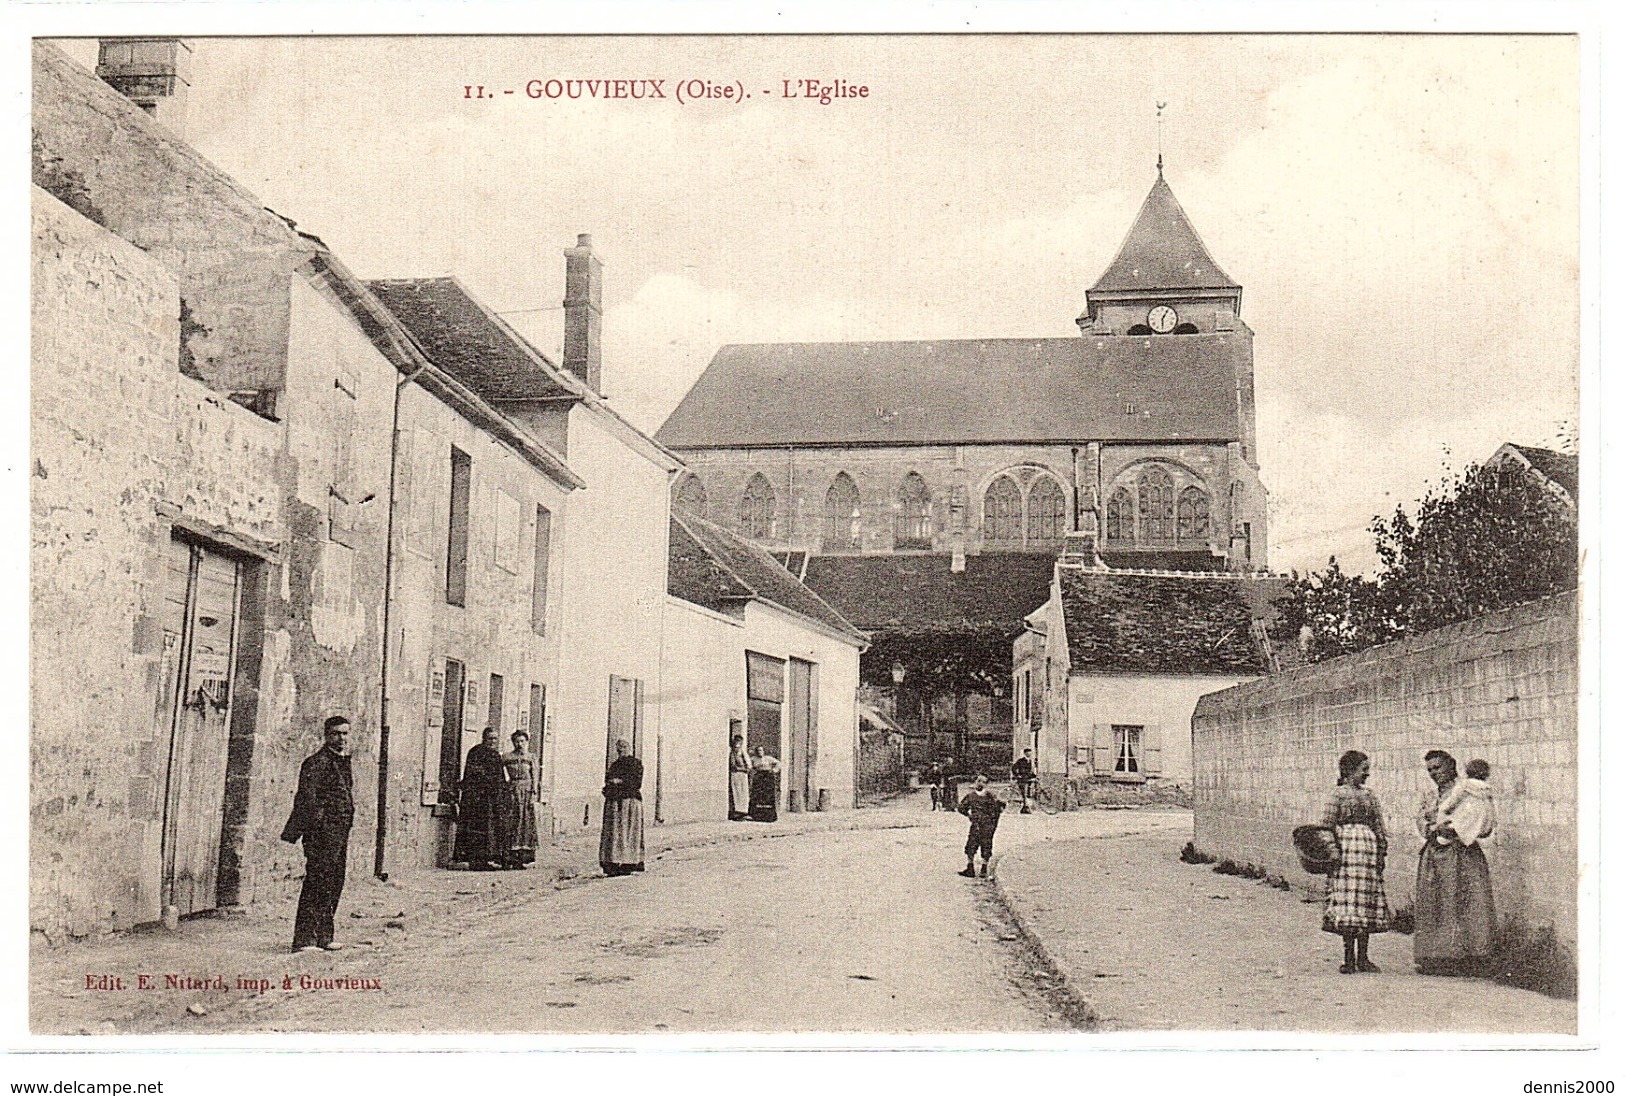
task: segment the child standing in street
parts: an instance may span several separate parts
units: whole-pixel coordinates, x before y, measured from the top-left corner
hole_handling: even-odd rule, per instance
[[[967,794],[958,806],[958,810],[970,820],[970,827],[965,849],[967,865],[960,875],[971,879],[977,876],[975,857],[979,849],[982,857],[980,875],[986,878],[991,857],[994,835],[1005,804],[997,795],[988,789],[986,775],[977,774],[974,790]]]

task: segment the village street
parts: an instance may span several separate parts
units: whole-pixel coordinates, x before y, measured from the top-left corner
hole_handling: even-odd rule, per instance
[[[957,877],[964,820],[926,811],[918,795],[879,809],[791,817],[782,826],[652,830],[648,873],[620,880],[544,867],[525,873],[430,873],[385,885],[363,880],[346,896],[339,931],[356,946],[335,954],[287,956],[288,905],[188,923],[178,935],[156,932],[47,946],[36,936],[31,969],[33,1025],[38,1034],[293,1032],[549,1032],[586,1035],[659,1032],[1052,1032],[1154,1028],[1553,1032],[1573,1029],[1574,1004],[1485,983],[1408,975],[1408,937],[1383,938],[1372,951],[1388,975],[1341,979],[1335,971],[1335,942],[1317,931],[1314,908],[1287,894],[1176,860],[1191,820],[1183,811],[1098,811],[1005,816],[995,884]],[[225,977],[227,988],[134,990],[138,973]],[[123,990],[87,990],[85,975],[123,976]],[[263,992],[235,987],[244,975],[271,983]]]

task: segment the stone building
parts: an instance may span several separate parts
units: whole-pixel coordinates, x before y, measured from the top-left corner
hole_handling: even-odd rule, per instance
[[[370,866],[381,717],[380,694],[392,403],[399,370],[366,336],[350,279],[317,239],[301,233],[193,152],[174,131],[47,44],[35,44],[33,77],[34,275],[31,700],[31,920],[49,931],[79,932],[191,913],[282,891],[303,866],[298,851],[278,841],[301,758],[319,743],[321,719],[338,711],[355,721],[358,822],[351,868]]]
[[[983,673],[942,674],[941,660],[928,655],[914,673],[926,692],[898,709],[912,709],[912,731],[938,757],[973,740],[970,697],[1008,731],[1008,643],[1048,594],[1051,563],[1070,534],[1086,535],[1113,568],[1189,571],[1254,571],[1267,569],[1267,496],[1258,474],[1251,332],[1240,316],[1242,288],[1213,261],[1161,174],[1156,179],[1115,258],[1086,295],[1079,337],[724,346],[656,435],[689,466],[675,490],[678,503],[778,552],[856,625],[875,634],[865,665],[865,682],[887,688],[893,659],[909,687],[908,647],[954,639],[1000,652]],[[956,615],[950,593],[927,594],[902,620],[877,619],[868,593],[911,584],[924,572],[940,587],[987,587],[977,577],[977,558],[1010,577],[993,603]],[[952,732],[932,734],[933,712],[941,712]]]

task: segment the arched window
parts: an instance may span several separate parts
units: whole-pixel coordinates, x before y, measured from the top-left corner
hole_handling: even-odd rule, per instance
[[[1131,543],[1134,538],[1134,504],[1133,499],[1127,488],[1119,486],[1113,493],[1108,502],[1106,514],[1106,538],[1109,543]]]
[[[1146,324],[1135,324],[1130,327],[1126,333],[1130,336],[1149,336],[1154,334],[1153,330]]]
[[[930,549],[932,534],[930,494],[923,479],[918,473],[910,472],[903,480],[897,496],[898,504],[895,532],[895,548]]]
[[[860,546],[860,494],[852,479],[844,472],[837,475],[826,493],[824,505],[823,548],[828,551],[857,550]]]
[[[674,502],[679,507],[703,518],[707,517],[707,509],[708,501],[706,491],[698,476],[691,473],[681,479]]]
[[[1141,538],[1144,543],[1163,544],[1174,542],[1175,537],[1175,507],[1173,483],[1168,474],[1160,468],[1152,467],[1142,475],[1139,485],[1139,513]]]
[[[1196,325],[1188,322],[1182,322],[1175,326],[1171,333],[1175,335],[1197,334],[1199,331]]]
[[[983,540],[990,542],[1018,542],[1021,535],[1022,502],[1020,490],[1010,477],[1001,474],[993,480],[984,497],[983,524]]]
[[[1027,536],[1029,543],[1058,543],[1064,540],[1068,525],[1066,518],[1066,500],[1064,491],[1055,480],[1046,475],[1036,480],[1029,491],[1027,501]]]
[[[1186,487],[1179,497],[1178,510],[1178,539],[1182,542],[1205,542],[1210,532],[1210,504],[1208,496],[1197,486]]]
[[[775,494],[769,481],[760,473],[756,473],[748,480],[740,507],[739,527],[741,535],[758,540],[769,541],[773,539],[776,504]]]

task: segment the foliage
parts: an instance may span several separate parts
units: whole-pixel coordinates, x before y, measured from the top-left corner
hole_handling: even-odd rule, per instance
[[[1334,556],[1325,570],[1301,577],[1294,574],[1271,634],[1278,640],[1298,642],[1311,662],[1357,651],[1407,634],[1436,628],[1575,587],[1578,580],[1578,529],[1575,508],[1529,471],[1515,464],[1493,467],[1473,465],[1430,489],[1411,514],[1400,506],[1389,519],[1375,518],[1370,526],[1381,567],[1375,580],[1343,573]]]
[[[929,695],[950,692],[994,693],[1009,686],[1011,633],[1001,626],[984,628],[881,633],[874,637],[870,649],[862,656],[860,667],[863,683],[887,687],[893,685],[892,666],[902,665],[908,688]]]

